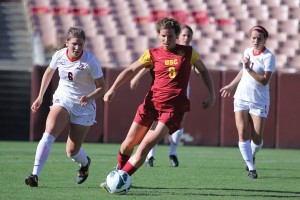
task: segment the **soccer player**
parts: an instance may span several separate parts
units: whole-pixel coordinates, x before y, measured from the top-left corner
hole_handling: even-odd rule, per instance
[[[184,132],[184,130],[183,126],[186,114],[185,114],[182,120],[182,122],[180,127],[181,128],[176,131],[169,137],[170,145],[169,157],[171,165],[171,166],[176,167],[180,166],[179,165],[179,161],[177,155],[177,148],[180,142],[180,140]],[[191,27],[187,25],[182,25],[181,27],[181,31],[178,37],[178,44],[188,46],[190,47],[193,36],[193,31]],[[149,69],[144,68],[131,80],[130,85],[131,89],[135,89],[137,86],[141,77],[149,71]],[[147,167],[153,167],[155,158],[154,158],[157,145],[155,145],[150,151],[147,156],[145,163]],[[188,83],[187,92],[187,97],[189,97],[190,89],[189,90],[189,85]],[[194,70],[197,74],[198,74],[196,70]]]
[[[275,69],[275,57],[273,53],[265,47],[268,36],[268,32],[264,27],[257,25],[250,29],[249,34],[250,40],[253,47],[245,49],[242,61],[243,67],[231,83],[222,88],[220,91],[222,97],[230,96],[231,92],[236,88],[236,91],[234,97],[234,108],[236,125],[239,138],[238,145],[242,156],[246,164],[246,169],[248,172],[248,177],[251,179],[257,179],[257,174],[254,162],[256,154],[263,146],[263,136],[266,119],[269,111],[270,100],[269,89],[269,84],[272,74]]]
[[[172,18],[166,17],[156,22],[156,30],[162,46],[146,50],[140,58],[121,72],[109,90],[104,96],[104,101],[109,102],[113,100],[113,96],[117,89],[140,70],[146,67],[150,68],[150,72],[153,78],[150,91],[147,93],[143,103],[138,108],[133,122],[125,139],[122,143],[118,155],[118,161],[117,168],[127,172],[130,176],[134,174],[137,169],[143,164],[149,152],[160,140],[164,138],[166,134],[172,134],[180,128],[184,113],[190,110],[190,103],[186,94],[192,65],[200,72],[201,77],[207,88],[210,94],[208,99],[202,105],[206,108],[213,106],[216,98],[212,80],[207,69],[200,59],[199,54],[190,46],[180,45],[176,43],[179,34],[181,30],[179,22]],[[101,183],[102,189],[108,191],[106,183]],[[139,144],[134,154],[132,155],[134,148]],[[154,124],[155,120],[158,123]]]
[[[102,70],[98,61],[92,53],[83,49],[85,42],[85,34],[83,30],[72,26],[68,31],[65,43],[53,56],[51,61],[43,76],[39,94],[37,98],[33,103],[31,107],[32,112],[35,113],[39,108],[43,101],[43,97],[48,86],[54,74],[56,69],[58,69],[60,80],[57,88],[53,96],[53,104],[47,118],[45,131],[37,147],[36,152],[33,170],[30,176],[25,178],[25,183],[32,187],[38,187],[38,178],[47,159],[53,143],[60,133],[64,130],[67,125],[70,125],[69,135],[66,144],[66,150],[67,156],[75,162],[79,163],[79,168],[77,178],[77,183],[81,184],[87,179],[89,171],[89,167],[91,160],[81,146],[90,127],[95,123],[96,113],[96,106],[95,99],[102,96],[105,92],[105,82]]]

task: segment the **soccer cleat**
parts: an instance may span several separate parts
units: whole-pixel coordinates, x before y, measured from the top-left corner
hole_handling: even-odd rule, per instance
[[[31,174],[31,175],[25,178],[25,182],[27,186],[28,185],[31,187],[38,187],[38,176],[36,175]]]
[[[246,172],[247,171],[249,171],[249,169],[247,165],[245,165]],[[255,157],[253,157],[253,164],[255,164]]]
[[[107,183],[105,182],[101,183],[100,184],[100,188],[104,191],[108,193],[110,193],[110,191],[107,186]]]
[[[89,173],[89,167],[91,163],[91,160],[87,155],[88,163],[86,166],[82,167],[79,168],[77,178],[77,183],[80,184],[84,182],[88,177]]]
[[[147,167],[153,167],[154,165],[154,160],[155,160],[153,156],[151,156],[151,157],[146,159],[145,164]]]
[[[174,167],[178,167],[179,166],[179,162],[177,156],[175,155],[170,155],[169,158],[170,158],[171,166]]]
[[[258,176],[256,170],[250,170],[248,174],[248,178],[253,179],[257,179]]]

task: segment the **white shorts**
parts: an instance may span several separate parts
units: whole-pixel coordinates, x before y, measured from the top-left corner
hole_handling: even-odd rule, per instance
[[[96,123],[96,105],[94,101],[89,103],[85,106],[81,106],[81,104],[75,103],[74,104],[74,100],[71,99],[55,93],[53,96],[53,106],[57,105],[60,106],[64,107],[68,112],[70,116],[70,123],[77,124],[85,126],[90,126]]]
[[[249,110],[249,113],[259,117],[266,118],[268,118],[267,117],[269,110],[269,105],[260,104],[254,103],[249,102],[238,99],[234,99],[234,112],[244,110]]]

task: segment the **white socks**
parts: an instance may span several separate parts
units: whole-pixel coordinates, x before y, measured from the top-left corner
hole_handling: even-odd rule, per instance
[[[53,136],[48,133],[45,132],[42,137],[37,147],[36,152],[34,164],[33,170],[31,174],[39,176],[46,161],[49,155],[51,148],[52,144],[54,143],[55,139]]]
[[[157,143],[150,151],[147,156],[147,158],[154,157],[157,145]]]
[[[238,145],[243,158],[246,163],[246,164],[248,167],[249,171],[254,170],[255,170],[255,168],[253,162],[253,158],[252,154],[251,145],[249,140],[242,142],[238,142]]]
[[[169,139],[170,143],[170,150],[169,155],[177,155],[177,148],[184,131],[184,129],[182,128],[180,129],[179,129],[171,135]],[[154,157],[157,145],[155,145],[150,151],[147,156],[147,158]]]
[[[85,166],[88,164],[88,161],[86,152],[81,148],[77,154],[73,156],[71,156],[72,160],[75,162],[79,163],[80,165],[80,167]]]
[[[263,145],[263,139],[261,143],[262,144],[257,145],[254,143],[253,142],[252,140],[251,142],[251,144],[252,154],[254,158],[256,154],[262,147]]]
[[[179,129],[170,136],[170,150],[169,155],[177,155],[177,148],[180,142],[180,140],[183,134],[184,130],[182,127],[181,129]]]

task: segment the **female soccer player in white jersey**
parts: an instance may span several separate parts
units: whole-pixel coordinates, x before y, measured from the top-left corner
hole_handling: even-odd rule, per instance
[[[45,92],[54,74],[56,69],[58,69],[60,80],[57,88],[53,96],[53,104],[47,118],[45,131],[37,147],[36,152],[33,170],[30,176],[25,178],[25,183],[32,187],[38,187],[38,178],[47,159],[51,149],[52,144],[60,133],[69,125],[70,127],[68,138],[66,144],[66,150],[67,156],[75,162],[79,163],[79,168],[77,178],[77,183],[81,184],[88,178],[88,170],[91,160],[81,146],[90,127],[95,123],[96,113],[96,106],[95,99],[102,96],[105,92],[105,82],[102,70],[98,61],[92,53],[84,50],[85,38],[85,34],[83,30],[79,28],[71,27],[68,31],[65,43],[53,56],[49,66],[44,73],[42,80],[39,94],[36,100],[32,103],[31,109],[34,114],[37,111],[42,103]]]
[[[268,36],[268,32],[264,27],[257,25],[250,29],[249,34],[252,47],[246,49],[242,60],[243,68],[230,84],[227,85],[220,90],[222,97],[230,96],[230,93],[237,87],[234,97],[234,106],[235,118],[239,139],[238,145],[243,158],[246,163],[246,168],[248,172],[248,177],[252,179],[257,179],[257,173],[254,163],[255,155],[263,147],[263,134],[266,120],[269,110],[270,101],[269,88],[269,84],[271,76],[275,69],[275,55],[265,47]]]

